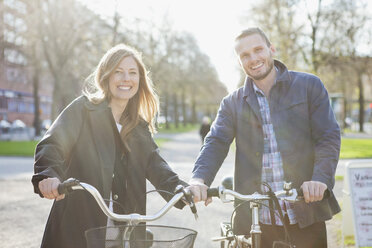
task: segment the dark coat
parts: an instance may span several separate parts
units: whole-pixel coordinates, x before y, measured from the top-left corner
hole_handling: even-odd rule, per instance
[[[301,228],[317,222],[331,219],[333,215],[339,212],[340,208],[332,191],[335,181],[335,173],[338,161],[340,148],[340,130],[330,105],[327,91],[319,78],[314,75],[286,70],[286,66],[278,61],[274,61],[278,71],[277,81],[270,91],[269,101],[271,118],[279,150],[283,160],[284,180],[293,183],[294,188],[299,188],[304,181],[319,181],[325,183],[331,192],[331,198],[308,204],[304,202],[296,203],[294,209],[298,223]],[[258,102],[254,92],[252,80],[248,78],[244,86],[238,89],[223,99],[217,116],[206,139],[193,171],[193,177],[205,179],[206,185],[210,185],[227,154],[231,143],[235,137],[236,151],[234,182],[234,189],[242,194],[251,194],[261,189],[262,164],[262,158],[264,150],[264,142],[262,122]],[[246,208],[241,207],[237,211],[235,217],[238,232],[245,233],[250,230],[251,221],[249,203]]]
[[[115,149],[114,130],[111,122],[112,114],[107,102],[96,104],[89,102],[86,97],[79,97],[70,104],[58,117],[37,146],[35,154],[35,174],[32,179],[35,193],[39,193],[38,182],[47,177],[56,177],[63,181],[68,178],[72,177],[95,186],[105,199],[110,199],[115,160]],[[128,144],[131,150],[125,157],[128,168],[126,199],[118,199],[118,202],[126,206],[128,213],[146,214],[146,178],[157,188],[172,192],[179,183],[185,185],[171,169],[160,155],[157,147],[149,131],[147,123],[142,121],[132,132],[128,140]],[[47,223],[41,247],[62,247],[66,248],[79,247],[86,247],[84,233],[88,229],[95,227],[106,226],[107,218],[101,211],[93,198],[86,191],[75,191],[64,199],[53,204]],[[183,207],[182,202],[176,207]]]

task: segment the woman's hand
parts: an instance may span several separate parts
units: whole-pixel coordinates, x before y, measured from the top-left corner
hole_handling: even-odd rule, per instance
[[[64,199],[65,195],[65,194],[60,195],[58,192],[58,185],[61,183],[59,179],[57,178],[46,178],[39,182],[38,186],[40,191],[45,198],[50,199],[54,199],[57,201]]]

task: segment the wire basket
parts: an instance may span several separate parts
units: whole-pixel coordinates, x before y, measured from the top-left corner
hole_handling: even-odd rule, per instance
[[[131,225],[109,226],[90,229],[85,232],[87,243],[87,248],[193,248],[194,243],[197,233],[195,230],[184,228],[167,226],[139,224],[135,226]]]

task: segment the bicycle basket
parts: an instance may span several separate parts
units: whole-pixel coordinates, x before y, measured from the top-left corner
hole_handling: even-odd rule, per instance
[[[90,229],[85,232],[88,248],[193,248],[194,243],[197,233],[195,230],[184,228],[167,226],[138,224],[137,226],[130,225],[110,226]],[[146,231],[150,229],[150,233]]]

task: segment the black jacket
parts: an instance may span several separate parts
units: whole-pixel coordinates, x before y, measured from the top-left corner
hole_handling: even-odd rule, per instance
[[[35,193],[39,193],[38,182],[47,177],[56,177],[63,181],[71,176],[96,187],[104,198],[109,199],[111,190],[115,159],[115,144],[113,128],[110,122],[112,114],[107,102],[96,104],[89,102],[87,98],[82,96],[74,100],[58,117],[37,146],[35,154],[35,162],[34,166],[35,174],[32,179]],[[160,155],[157,147],[149,131],[147,123],[143,121],[131,132],[128,142],[131,152],[125,155],[128,168],[126,198],[118,200],[121,204],[125,203],[128,213],[146,214],[146,178],[150,181],[156,188],[171,191],[179,184],[186,185],[171,169]],[[106,225],[107,219],[89,193],[82,191],[76,191],[64,199],[53,204],[46,227],[41,247],[86,247],[84,233],[87,229]],[[182,202],[177,207],[183,207]]]

